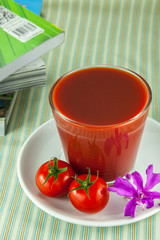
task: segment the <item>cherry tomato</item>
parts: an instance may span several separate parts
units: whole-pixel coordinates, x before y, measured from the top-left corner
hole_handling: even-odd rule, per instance
[[[70,165],[66,162],[61,160],[59,160],[56,158],[54,158],[40,166],[40,167],[37,172],[35,178],[36,184],[40,191],[45,195],[51,197],[59,197],[64,195],[68,193],[69,186],[73,180],[73,178],[75,175],[74,171],[73,170]]]
[[[101,178],[95,175],[91,175],[90,170],[89,168],[88,173],[88,175],[86,174],[81,175],[74,179],[71,184],[69,188],[69,197],[71,202],[76,209],[82,212],[89,213],[95,213],[100,211],[107,205],[109,198],[109,191],[108,191],[106,182]]]

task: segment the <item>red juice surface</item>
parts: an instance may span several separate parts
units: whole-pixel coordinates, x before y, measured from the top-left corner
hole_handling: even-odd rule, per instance
[[[117,69],[107,68],[99,67],[98,69],[94,68],[84,69],[80,71],[76,71],[71,74],[65,76],[56,86],[53,93],[53,100],[54,104],[58,111],[68,118],[78,122],[87,124],[96,125],[111,125],[117,123],[123,122],[134,117],[142,111],[145,106],[147,102],[148,94],[145,86],[139,78],[125,71]]]
[[[133,168],[137,154],[144,126],[148,111],[150,98],[151,98],[149,88],[142,78],[130,71],[119,68],[103,67],[92,67],[88,68],[83,68],[77,71],[74,71],[65,75],[56,82],[51,91],[50,100],[51,105],[63,147],[66,158],[74,168],[75,172],[79,174],[87,172],[87,167],[91,168],[91,173],[96,174],[98,170],[101,177],[108,182],[115,180],[116,177],[123,176]]]

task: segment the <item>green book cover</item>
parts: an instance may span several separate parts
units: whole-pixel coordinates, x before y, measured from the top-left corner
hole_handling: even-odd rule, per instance
[[[32,12],[21,5],[11,0],[0,0],[0,81],[8,76],[20,68],[24,66],[37,58],[41,56],[45,53],[61,44],[64,40],[64,31],[56,26],[50,23],[44,19],[37,15]]]

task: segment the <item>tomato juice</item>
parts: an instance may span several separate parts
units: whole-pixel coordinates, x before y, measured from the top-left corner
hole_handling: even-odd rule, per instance
[[[145,80],[137,74],[129,70],[117,67],[105,66],[83,67],[70,72],[61,77],[53,86],[50,92],[50,103],[57,126],[66,158],[70,163],[75,171],[79,174],[88,172],[87,167],[91,168],[91,173],[96,174],[99,170],[99,175],[109,182],[114,181],[117,176],[122,176],[131,171],[134,165],[138,150],[145,122],[151,101],[151,91],[149,86]]]

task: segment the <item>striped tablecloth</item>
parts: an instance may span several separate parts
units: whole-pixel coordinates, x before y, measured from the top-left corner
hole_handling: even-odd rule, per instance
[[[65,30],[65,40],[64,44],[45,55],[44,58],[47,70],[47,83],[46,87],[27,89],[18,93],[18,97],[10,123],[5,137],[0,137],[0,239],[30,239],[77,239],[86,239],[129,240],[160,240],[160,213],[139,222],[123,226],[113,227],[88,227],[71,224],[53,217],[41,210],[29,200],[23,191],[18,180],[16,165],[20,150],[22,145],[29,136],[35,130],[42,124],[52,118],[52,115],[48,100],[48,95],[50,87],[62,74],[67,72],[72,69],[82,66],[97,64],[109,64],[121,66],[131,69],[143,76],[151,86],[153,94],[153,99],[150,111],[149,116],[158,121],[160,120],[160,0],[51,0],[44,0],[43,4],[42,15],[44,18]]]

